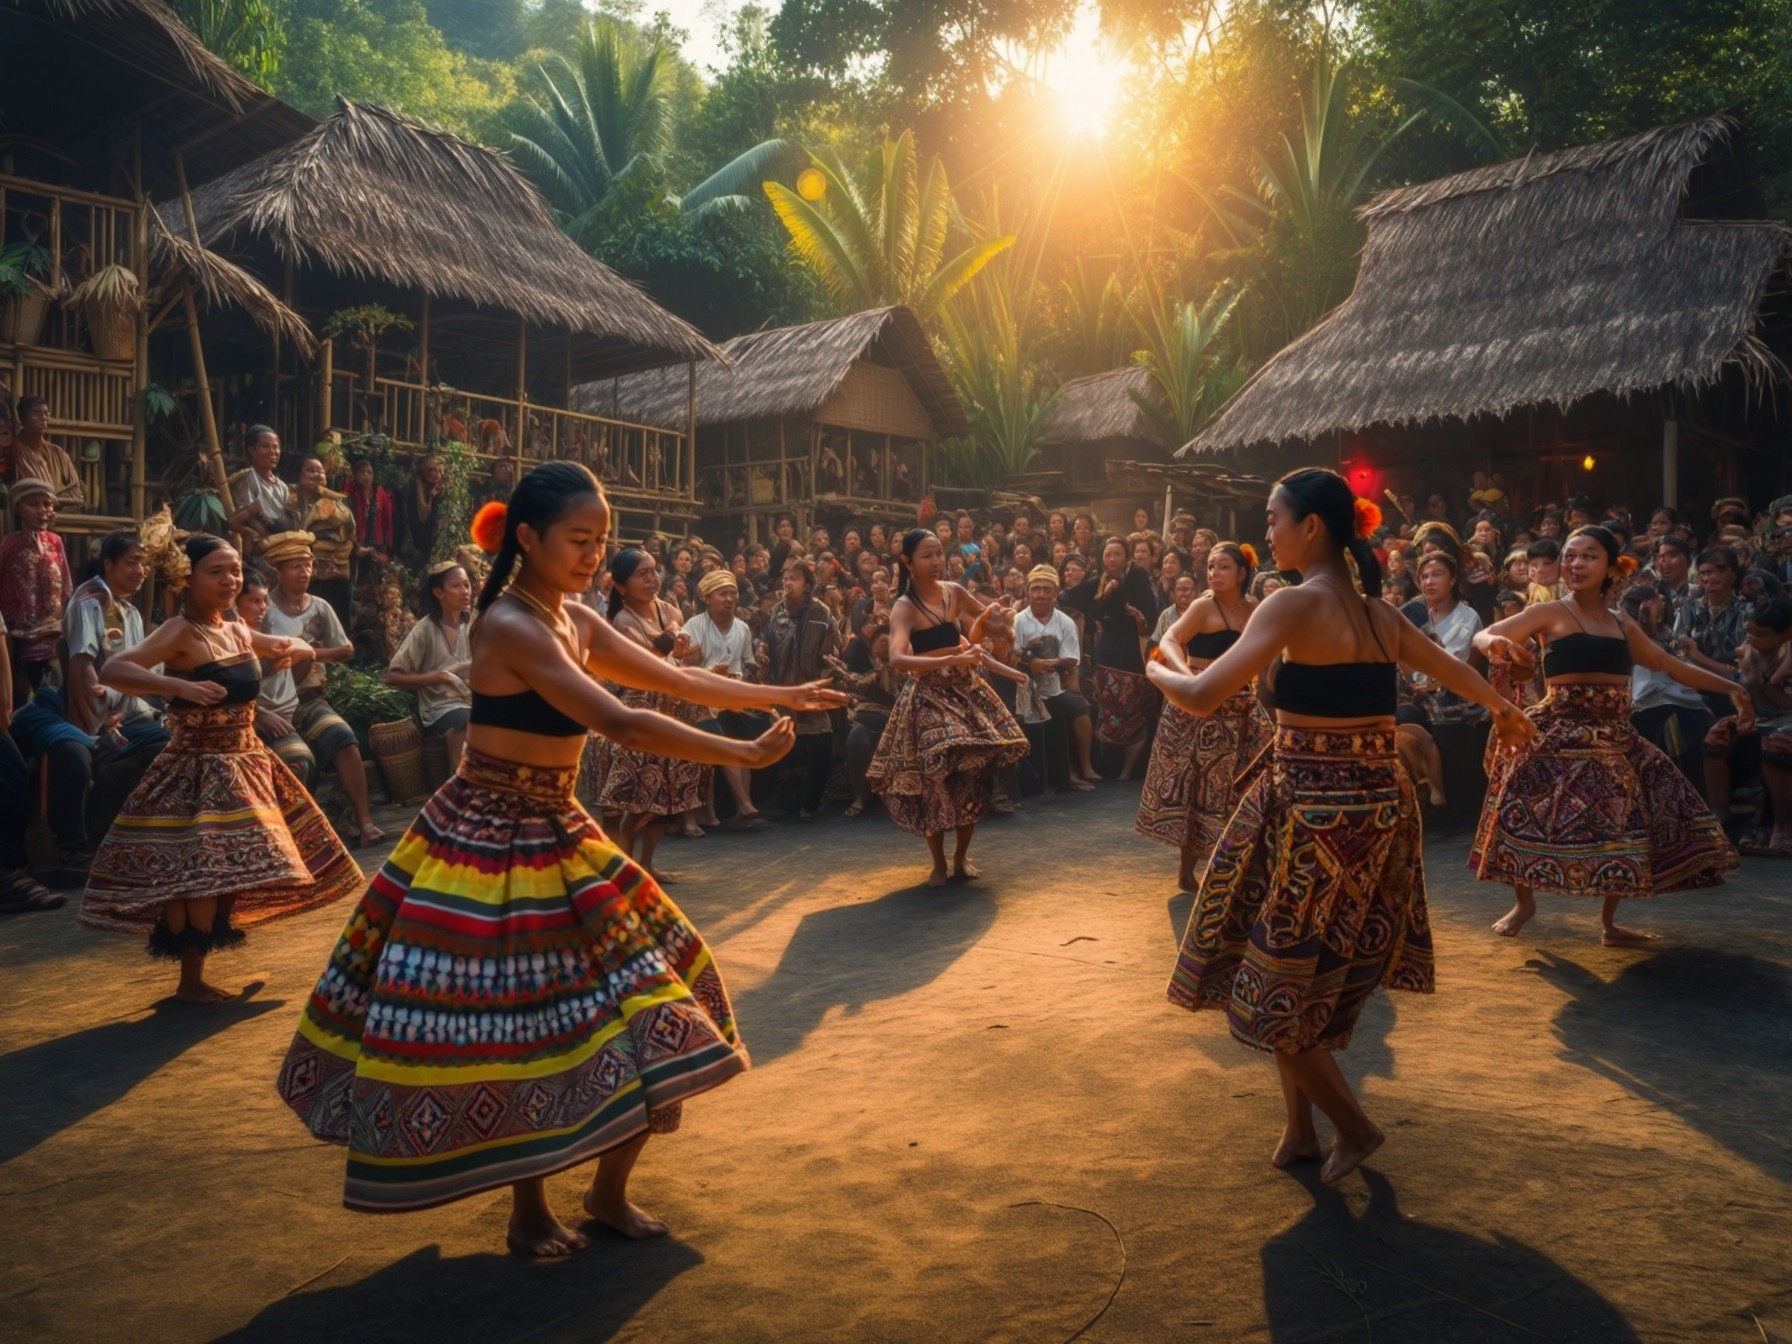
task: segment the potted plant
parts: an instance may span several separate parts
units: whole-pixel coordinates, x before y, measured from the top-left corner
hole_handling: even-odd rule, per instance
[[[71,292],[66,302],[86,319],[95,355],[105,360],[128,361],[135,356],[136,318],[143,307],[142,287],[135,272],[120,264],[112,263],[98,269]]]
[[[0,250],[0,341],[18,345],[36,345],[54,295],[47,281],[52,269],[51,253],[32,236]]]

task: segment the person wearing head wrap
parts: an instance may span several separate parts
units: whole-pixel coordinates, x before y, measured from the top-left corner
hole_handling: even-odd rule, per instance
[[[57,508],[51,483],[41,478],[27,477],[14,481],[6,495],[17,529],[0,540],[0,613],[10,631],[14,706],[22,705],[34,689],[42,684],[46,670],[55,654],[65,608],[75,587],[61,538],[52,529]]]
[[[1040,768],[1053,788],[1090,792],[1099,778],[1092,764],[1093,721],[1089,705],[1077,688],[1081,646],[1075,622],[1055,605],[1062,585],[1057,570],[1047,563],[1034,566],[1026,575],[1027,606],[1016,613],[1014,624],[1015,647],[1021,669],[1028,672],[1033,701],[1044,709],[1049,729],[1044,735],[1045,748]],[[1029,731],[1030,741],[1038,729]]]
[[[696,587],[704,609],[685,623],[684,630],[694,649],[695,665],[721,675],[747,680],[757,679],[758,670],[752,634],[745,620],[737,618],[738,580],[728,568],[716,568],[705,574]],[[724,710],[694,725],[734,740],[751,741],[769,728],[770,718],[762,712]],[[766,824],[751,799],[751,771],[738,767],[724,767],[719,770],[733,797],[735,813],[725,824],[731,828],[757,828]],[[710,815],[707,824],[719,824],[715,816],[713,784],[709,796]]]

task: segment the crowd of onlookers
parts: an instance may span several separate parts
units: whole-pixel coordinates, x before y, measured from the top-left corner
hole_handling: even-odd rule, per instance
[[[1636,566],[1610,600],[1673,654],[1743,681],[1757,702],[1757,728],[1742,735],[1730,707],[1644,669],[1634,675],[1634,721],[1699,785],[1749,849],[1792,853],[1792,496],[1759,508],[1728,498],[1695,517],[1658,507],[1645,517],[1577,497],[1512,515],[1499,480],[1476,475],[1464,497],[1397,498],[1374,542],[1386,561],[1382,595],[1455,656],[1475,662],[1475,632],[1529,604],[1562,596],[1561,543],[1579,524],[1598,521],[1618,532]],[[865,776],[896,693],[887,647],[905,521],[854,521],[802,530],[782,516],[767,539],[652,536],[612,554],[586,600],[668,657],[779,685],[832,676],[852,694],[849,710],[802,716],[797,751],[761,779],[722,770],[703,804],[670,821],[675,833],[700,835],[702,825],[759,826],[760,802],[807,818],[834,800],[854,816],[872,804]],[[350,634],[353,585],[373,566],[403,560],[416,576],[417,618],[385,659],[384,681],[415,696],[417,725],[457,759],[469,716],[467,625],[478,561],[436,562],[441,465],[425,457],[395,499],[362,460],[332,490],[318,456],[282,475],[279,437],[257,426],[241,437],[249,466],[232,478],[230,530],[246,556],[238,617],[311,650],[291,668],[265,669],[256,730],[308,786],[334,778],[358,843],[378,841],[362,741],[327,700],[326,666],[370,657]],[[1087,791],[1100,778],[1139,775],[1158,710],[1143,664],[1178,614],[1206,589],[1207,557],[1221,537],[1191,514],[1140,506],[1118,521],[1064,510],[936,511],[917,509],[947,549],[947,577],[1014,611],[991,651],[1028,674],[997,687],[1030,737],[1032,756],[996,782],[997,813],[1042,790]],[[9,531],[0,540],[0,728],[0,806],[12,819],[0,839],[0,908],[16,896],[24,817],[38,817],[52,836],[61,874],[78,877],[124,797],[167,738],[157,706],[102,688],[96,674],[108,655],[142,640],[148,556],[136,532],[104,536],[77,576],[55,528],[57,511],[81,507],[79,479],[66,452],[47,437],[49,407],[30,397],[0,419]],[[1445,751],[1479,751],[1475,710],[1422,680],[1406,679],[1399,716],[1407,764],[1441,801]],[[479,484],[478,499],[507,497],[515,470],[503,461]],[[751,737],[764,723],[750,713],[708,719],[710,730]],[[1528,705],[1544,688],[1491,668],[1509,698]],[[1277,574],[1265,559],[1248,588],[1254,600],[1298,576]],[[1732,817],[1732,801],[1752,798],[1752,810]]]

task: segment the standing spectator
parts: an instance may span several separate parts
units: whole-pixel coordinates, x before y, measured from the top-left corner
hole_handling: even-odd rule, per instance
[[[66,902],[30,877],[24,836],[31,813],[32,778],[24,758],[10,733],[12,708],[11,661],[5,622],[0,618],[0,915],[58,909]]]
[[[351,478],[347,493],[348,505],[354,521],[356,548],[354,553],[357,558],[383,561],[395,553],[396,535],[393,502],[385,488],[377,484],[372,461],[364,456],[354,459],[351,468]]]
[[[1121,779],[1132,779],[1143,762],[1150,744],[1157,694],[1145,676],[1141,644],[1151,625],[1145,611],[1156,609],[1147,572],[1130,563],[1126,543],[1118,537],[1108,537],[1101,548],[1101,572],[1062,594],[1059,605],[1080,611],[1097,622],[1095,661],[1096,736],[1100,741],[1123,748]]]
[[[698,594],[705,608],[683,626],[695,654],[695,665],[716,674],[746,681],[758,672],[753,639],[745,620],[736,618],[739,595],[737,580],[729,570],[717,568],[704,575],[698,583]],[[770,717],[759,711],[724,710],[694,726],[736,741],[753,741],[770,727]],[[733,798],[736,814],[725,824],[730,828],[757,828],[766,825],[751,797],[751,772],[743,766],[717,768]],[[709,824],[716,824],[712,791],[709,806]]]
[[[419,619],[393,656],[383,680],[390,685],[416,692],[418,703],[418,718],[426,736],[444,739],[450,767],[458,766],[464,748],[472,703],[467,677],[472,659],[467,624],[473,597],[472,580],[463,565],[450,561],[437,564],[429,571]]]
[[[1089,704],[1077,690],[1082,647],[1074,621],[1058,608],[1059,576],[1050,566],[1036,566],[1027,577],[1027,607],[1014,616],[1014,639],[1020,667],[1028,673],[1033,697],[1045,710],[1060,743],[1070,749],[1054,751],[1040,767],[1053,787],[1090,791],[1098,780],[1091,757],[1093,731]],[[1054,767],[1061,762],[1064,768],[1060,775]]]
[[[823,606],[813,600],[814,574],[806,562],[792,559],[784,569],[782,600],[773,608],[767,639],[770,661],[770,680],[773,685],[797,686],[829,675],[826,659],[840,652],[840,634]],[[832,722],[827,711],[802,711],[794,715],[797,741],[791,756],[805,767],[799,817],[806,820],[818,814],[832,764]]]
[[[43,681],[45,670],[55,656],[65,609],[74,587],[61,538],[51,530],[57,508],[51,484],[42,478],[27,477],[14,481],[8,494],[19,529],[0,540],[0,612],[12,634],[13,707],[20,706]]]
[[[843,814],[849,817],[859,816],[871,805],[872,792],[867,773],[893,709],[898,679],[888,665],[889,635],[886,616],[866,619],[839,659],[828,659],[852,698],[848,710],[849,727],[846,746],[849,778],[855,795]]]
[[[1653,568],[1655,576],[1666,587],[1667,618],[1670,625],[1677,621],[1679,613],[1695,598],[1696,592],[1691,580],[1693,553],[1692,547],[1684,538],[1670,533],[1655,539],[1653,555]]]
[[[259,552],[267,537],[293,527],[291,486],[276,474],[282,453],[279,435],[266,425],[251,425],[245,435],[245,446],[252,466],[229,477],[228,482],[235,511],[228,521],[229,530],[243,534],[245,559]]]
[[[401,492],[397,513],[398,553],[414,570],[421,571],[428,565],[434,553],[440,517],[438,505],[444,479],[440,458],[428,454],[419,462],[411,480]]]
[[[480,489],[472,502],[474,510],[489,502],[508,503],[515,484],[515,464],[511,458],[499,457],[491,463],[486,483]]]
[[[12,445],[8,480],[16,484],[32,478],[48,485],[57,508],[80,513],[86,503],[78,472],[69,454],[61,446],[47,439],[50,416],[48,402],[41,396],[25,396],[18,401],[16,438]]]

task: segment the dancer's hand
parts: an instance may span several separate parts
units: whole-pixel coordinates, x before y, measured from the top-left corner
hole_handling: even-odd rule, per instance
[[[1494,663],[1511,665],[1516,670],[1527,672],[1534,666],[1534,658],[1529,648],[1503,636],[1494,636],[1489,639],[1488,657]]]
[[[210,681],[189,682],[180,683],[179,698],[188,702],[204,706],[211,706],[221,703],[226,697],[228,693],[226,688],[218,683]]]
[[[1495,711],[1493,719],[1494,730],[1502,744],[1509,747],[1527,746],[1538,734],[1536,724],[1514,706],[1508,704]]]
[[[778,706],[795,711],[824,711],[846,706],[847,700],[846,694],[829,686],[826,680],[818,680],[791,687],[779,688],[780,692],[775,701]]]
[[[744,745],[747,759],[742,762],[745,767],[756,769],[772,765],[787,755],[794,746],[795,736],[794,720],[788,717],[779,716],[773,723],[771,727],[752,742]]]
[[[1739,735],[1745,736],[1754,732],[1757,724],[1757,716],[1752,697],[1746,692],[1739,692],[1730,697],[1737,710],[1736,719],[1736,727]]]

